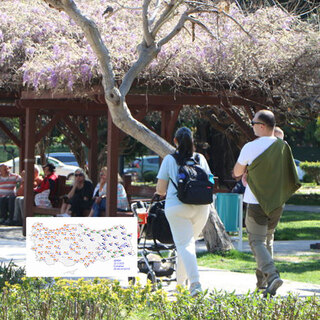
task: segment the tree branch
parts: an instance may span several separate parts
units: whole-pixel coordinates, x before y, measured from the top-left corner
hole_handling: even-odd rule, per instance
[[[138,60],[134,63],[126,74],[123,79],[123,81],[119,89],[122,96],[124,98],[129,91],[134,80],[143,69],[156,57],[160,50],[159,47],[155,44],[151,45],[153,46],[147,47],[145,43],[141,43],[138,47],[139,52],[139,56]]]
[[[143,7],[143,12],[142,16],[143,20],[143,32],[144,40],[146,43],[147,47],[151,46],[154,43],[154,39],[151,34],[149,30],[149,24],[148,15],[148,11],[151,0],[144,0]]]
[[[106,91],[110,91],[114,89],[115,83],[115,77],[113,71],[110,55],[108,50],[103,41],[96,25],[93,21],[84,16],[77,7],[73,0],[43,0],[48,4],[60,11],[64,11],[75,21],[77,25],[81,27],[85,35],[87,40],[98,58],[103,76],[103,85]]]
[[[155,25],[151,32],[152,37],[155,39],[156,35],[164,23],[165,23],[169,20],[172,15],[174,11],[183,1],[179,0],[171,0],[171,2],[169,3],[164,11],[158,20],[155,24]]]
[[[182,14],[178,22],[171,32],[166,36],[159,41],[158,44],[159,48],[160,48],[165,44],[169,42],[173,37],[179,33],[184,26],[185,21],[188,19],[188,12],[186,12]]]
[[[157,0],[157,3],[155,5],[155,9],[149,20],[149,25],[151,26],[154,22],[158,13],[160,7],[161,1],[162,0]]]
[[[213,38],[217,40],[219,39],[209,30],[209,28],[200,21],[192,17],[187,17],[187,20],[192,22],[198,25],[202,28]]]

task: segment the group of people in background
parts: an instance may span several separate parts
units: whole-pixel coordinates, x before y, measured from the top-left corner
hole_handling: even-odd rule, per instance
[[[0,166],[0,224],[11,226],[21,226],[24,215],[23,204],[24,206],[24,187],[25,171],[23,170],[20,175],[10,172],[10,167],[2,163]],[[33,188],[35,197],[34,200],[36,206],[49,207],[51,206],[50,195],[55,193],[57,175],[55,173],[55,168],[53,164],[49,163],[43,167],[44,173],[44,177],[40,177],[39,171],[37,167],[34,168]]]
[[[79,168],[74,172],[74,182],[69,193],[63,197],[59,217],[72,217],[95,217],[102,216],[102,212],[106,210],[107,171],[107,167],[102,167],[100,174],[100,180],[95,188],[83,169]],[[21,226],[23,221],[24,215],[23,204],[24,206],[24,181],[25,171],[23,170],[20,175],[10,172],[10,167],[4,164],[0,165],[0,224],[11,226]],[[34,179],[33,183],[34,191],[34,203],[36,206],[48,208],[52,207],[52,200],[56,192],[58,177],[55,172],[55,167],[52,163],[48,163],[43,167],[44,175],[43,179],[39,174],[39,170],[36,166],[34,170]],[[120,211],[127,211],[129,206],[125,189],[121,183],[122,181],[119,174],[118,191],[117,206]]]
[[[72,216],[77,217],[97,217],[102,216],[102,212],[106,210],[107,175],[107,167],[103,167],[100,172],[100,180],[95,189],[91,181],[87,179],[85,172],[80,168],[75,171],[74,178],[74,183],[70,192],[64,197],[61,209],[60,217],[68,217]],[[128,210],[129,206],[125,189],[121,182],[123,181],[118,173],[117,200],[117,208],[120,210]]]

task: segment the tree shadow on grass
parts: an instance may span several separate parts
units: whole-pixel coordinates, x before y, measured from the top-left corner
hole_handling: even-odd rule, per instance
[[[316,220],[320,220],[320,216],[319,213],[309,212],[304,212],[306,211],[301,212],[295,211],[285,211],[282,215],[280,221],[280,222],[284,222],[303,221]]]
[[[319,226],[314,226],[316,227],[286,228],[276,230],[275,235],[275,240],[302,240],[319,239]]]
[[[314,271],[319,271],[319,266],[320,262],[318,258],[314,260],[310,261],[304,261],[296,263],[291,262],[277,261],[276,260],[276,265],[279,272],[284,272],[298,274]]]

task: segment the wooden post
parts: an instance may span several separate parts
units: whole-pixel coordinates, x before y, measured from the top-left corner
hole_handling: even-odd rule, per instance
[[[161,135],[164,139],[168,141],[168,124],[170,123],[171,115],[171,111],[162,111],[161,114]]]
[[[170,143],[172,143],[173,135],[176,125],[179,114],[183,106],[184,105],[177,105],[173,111],[167,111],[163,110],[161,113],[161,136],[165,139]]]
[[[107,149],[107,165],[108,169],[107,174],[107,188],[106,209],[105,216],[116,216],[117,208],[117,195],[118,173],[118,156],[119,134],[119,129],[113,124],[111,115],[108,110],[108,126]]]
[[[19,121],[20,140],[21,142],[19,148],[19,165],[20,173],[23,171],[25,166],[24,167],[25,149],[25,118],[24,116],[20,116]]]
[[[25,166],[25,173],[24,196],[24,206],[23,231],[23,235],[26,236],[26,218],[34,215],[33,214],[32,210],[34,199],[33,190],[34,172],[35,154],[34,156],[35,144],[35,128],[36,114],[36,110],[31,108],[26,108],[26,121],[25,144],[25,160],[24,158]]]
[[[89,116],[89,131],[90,147],[88,157],[89,172],[89,176],[92,181],[94,185],[96,185],[98,180],[98,163],[97,159],[98,155],[98,117],[94,116]]]

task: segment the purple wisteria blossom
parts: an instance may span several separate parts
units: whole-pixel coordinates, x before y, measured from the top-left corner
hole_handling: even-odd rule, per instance
[[[252,81],[253,77],[262,74],[265,78],[279,77],[283,66],[287,66],[307,52],[309,57],[317,57],[316,44],[320,43],[319,31],[311,25],[303,22],[278,7],[263,8],[251,13],[243,13],[234,3],[228,12],[239,24],[222,15],[203,13],[194,16],[205,24],[212,33],[210,36],[203,28],[196,25],[193,31],[191,24],[187,23],[180,33],[163,47],[157,56],[139,76],[146,79],[151,83],[157,83],[156,76],[162,79],[168,78],[179,83],[181,78],[205,79],[208,83],[223,79],[213,79],[213,75],[231,80]],[[2,0],[0,4],[0,79],[9,79],[19,85],[38,90],[51,89],[65,91],[75,91],[79,94],[96,79],[100,79],[100,68],[97,57],[85,39],[83,32],[66,13],[50,9],[43,1],[25,0]],[[142,40],[142,11],[125,9],[124,7],[139,7],[143,1],[129,0],[78,0],[77,3],[84,14],[95,21],[110,53],[116,78],[120,80],[138,58],[137,47]],[[169,23],[164,25],[157,40],[169,33],[177,19],[178,15]],[[114,13],[111,17],[101,16],[107,6],[114,8]],[[304,63],[313,61],[305,58]],[[302,68],[298,62],[295,67]],[[249,33],[244,32],[241,26]]]

